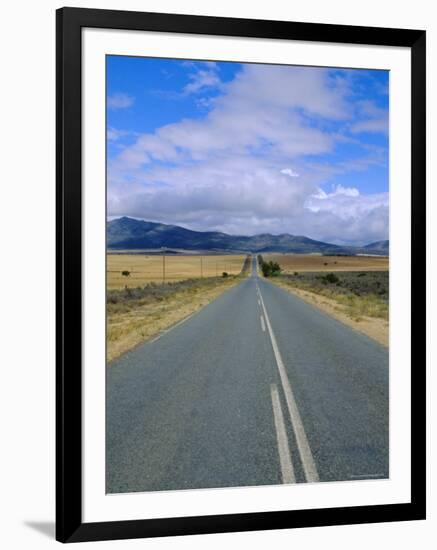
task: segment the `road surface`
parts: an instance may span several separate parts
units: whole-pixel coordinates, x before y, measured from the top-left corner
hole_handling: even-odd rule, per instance
[[[257,275],[254,258],[251,276],[222,295],[195,315],[154,340],[139,346],[108,366],[106,412],[106,492],[124,492],[229,487],[309,482],[385,478],[389,476],[388,435],[388,350]]]

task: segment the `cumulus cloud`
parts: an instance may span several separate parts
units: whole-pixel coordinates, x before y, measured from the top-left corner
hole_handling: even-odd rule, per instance
[[[286,168],[281,170],[281,173],[287,175],[291,177],[299,177],[299,174],[295,172],[290,168]]]
[[[108,127],[107,130],[107,140],[110,141],[116,141],[128,135],[129,135],[130,132],[123,130],[117,129],[112,127]]]
[[[301,109],[314,115],[318,115],[328,119],[345,119],[350,113],[350,109],[346,100],[347,91],[342,81],[332,77],[329,71],[318,68],[265,65],[250,64],[245,66],[243,70],[230,85],[233,97],[240,105],[245,103],[247,97],[259,106],[269,108],[273,105],[280,109]]]
[[[388,133],[388,120],[384,117],[385,118],[371,119],[355,123],[351,128],[352,133],[361,133],[365,132],[369,133]]]
[[[189,75],[190,82],[185,86],[183,91],[187,94],[198,93],[206,88],[217,87],[221,85],[221,81],[218,74],[217,65],[214,63],[208,63],[205,68],[200,68],[195,71]]]
[[[110,95],[107,99],[107,108],[114,110],[127,108],[133,105],[134,101],[134,98],[124,93],[117,93]]]
[[[320,209],[311,199],[315,199],[315,202],[322,200],[324,201],[331,198],[342,195],[349,197],[358,197],[360,194],[358,189],[353,188],[344,187],[340,184],[335,187],[334,191],[330,193],[326,193],[322,188],[318,188],[317,193],[310,196],[310,200],[307,203],[307,208],[313,211],[317,211]]]
[[[320,189],[306,200],[305,207],[313,215],[309,218],[314,223],[316,219],[320,229],[320,222],[326,224],[323,232],[325,238],[341,243],[368,242],[388,238],[389,193],[378,193],[362,196],[356,188],[337,185],[330,194]]]
[[[147,159],[154,158],[157,147],[168,152],[168,160],[173,160],[178,153],[189,159],[202,160],[226,152],[231,155],[245,151],[254,154],[276,155],[288,158],[327,152],[333,148],[335,138],[306,123],[301,111],[305,111],[327,119],[336,119],[346,116],[347,106],[342,93],[329,78],[328,72],[311,68],[246,65],[233,81],[223,85],[223,93],[215,100],[213,109],[202,119],[188,119],[161,127],[153,134],[147,134],[131,147],[136,153],[128,158]],[[159,160],[166,160],[160,155]]]
[[[192,64],[193,74],[184,92],[195,94],[209,86],[220,86],[220,93],[208,106],[209,110],[203,118],[187,119],[160,127],[155,132],[143,134],[108,162],[108,212],[110,216],[128,216],[183,225],[196,230],[218,230],[234,234],[279,233],[302,234],[322,240],[353,242],[364,242],[386,238],[388,229],[388,197],[380,194],[362,196],[356,187],[338,185],[329,192],[325,189],[333,175],[362,169],[378,161],[378,153],[372,150],[366,158],[336,164],[317,164],[313,159],[319,155],[333,152],[338,141],[345,138],[323,129],[324,124],[341,121],[350,125],[353,115],[345,82],[341,79],[332,77],[329,70],[308,68],[259,65],[245,65],[232,81],[218,84],[218,72],[215,66]],[[370,119],[381,113],[371,113],[371,106],[361,105],[361,111]]]
[[[350,131],[355,134],[362,133],[381,133],[388,134],[388,129],[389,119],[387,110],[376,106],[372,101],[366,100],[358,103],[359,116],[364,117],[350,126]]]

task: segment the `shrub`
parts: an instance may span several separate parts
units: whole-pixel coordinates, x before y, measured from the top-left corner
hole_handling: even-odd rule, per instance
[[[260,263],[262,271],[264,277],[272,277],[280,275],[281,271],[281,269],[280,265],[276,262],[271,261],[267,262],[263,261]]]
[[[267,277],[269,273],[268,263],[264,262],[261,265],[262,272],[264,277]]]
[[[222,275],[223,278],[225,278],[229,276],[230,275],[226,272],[223,272]]]
[[[131,276],[130,275],[130,271],[126,270],[125,270],[121,272],[121,275],[127,277]]]
[[[325,285],[326,284],[328,283],[331,284],[339,283],[339,278],[333,273],[329,273],[327,274],[321,278]]]
[[[281,267],[280,267],[279,263],[275,262],[269,262],[271,271],[271,276],[276,276],[280,275],[281,271]]]

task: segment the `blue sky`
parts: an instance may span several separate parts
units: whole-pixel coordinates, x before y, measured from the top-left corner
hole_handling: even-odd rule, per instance
[[[108,217],[126,216],[180,225],[196,230],[218,230],[234,234],[279,233],[298,234],[332,242],[361,244],[388,238],[388,135],[389,77],[387,71],[329,69],[323,68],[107,56],[107,73]]]

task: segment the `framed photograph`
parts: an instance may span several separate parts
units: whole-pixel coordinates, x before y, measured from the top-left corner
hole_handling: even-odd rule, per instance
[[[57,540],[67,542],[425,519],[425,31],[68,8],[57,11]]]

